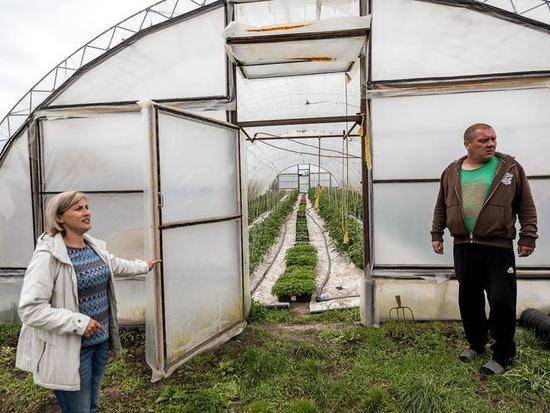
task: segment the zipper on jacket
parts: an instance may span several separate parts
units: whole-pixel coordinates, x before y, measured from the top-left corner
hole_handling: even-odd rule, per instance
[[[473,232],[470,232],[469,236],[470,240],[470,243],[473,243]]]
[[[36,370],[38,374],[39,370],[40,363],[44,355],[46,347],[46,342],[44,342],[43,347],[41,354],[37,363],[37,365]]]

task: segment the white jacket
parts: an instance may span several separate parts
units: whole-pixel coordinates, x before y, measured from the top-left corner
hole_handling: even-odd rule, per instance
[[[80,378],[79,374],[80,362],[81,337],[84,333],[90,317],[78,312],[78,294],[76,274],[68,254],[62,235],[59,233],[54,236],[43,234],[38,240],[36,248],[25,275],[19,305],[19,316],[22,322],[17,351],[16,364],[17,368],[33,373],[34,383],[50,389],[74,391],[80,390]],[[109,266],[111,273],[109,285],[110,328],[109,332],[111,349],[118,355],[121,349],[118,328],[116,302],[114,292],[113,275],[134,275],[147,273],[149,269],[147,262],[139,260],[129,261],[115,257],[106,250],[104,242],[85,235],[86,241]]]

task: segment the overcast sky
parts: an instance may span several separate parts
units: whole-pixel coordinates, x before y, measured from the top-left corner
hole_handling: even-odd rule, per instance
[[[134,13],[156,2],[156,0],[0,0],[0,119],[4,117],[14,104],[46,73],[78,48],[103,31]]]

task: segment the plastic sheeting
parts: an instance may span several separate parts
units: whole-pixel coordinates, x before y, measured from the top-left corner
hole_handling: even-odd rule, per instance
[[[497,150],[515,156],[518,161],[523,164],[528,175],[550,175],[550,166],[547,155],[550,150],[550,140],[547,135],[550,128],[550,89],[536,89],[409,97],[398,97],[372,100],[373,140],[373,179],[402,179],[406,178],[425,179],[437,179],[448,164],[466,153],[463,144],[463,132],[469,125],[479,122],[487,123],[493,126],[497,134]]]
[[[337,73],[333,74],[287,77],[283,78],[249,80],[243,80],[239,73],[237,77],[237,88],[239,96],[237,103],[239,121],[271,119],[282,119],[354,115],[360,111],[360,84],[358,75],[353,77],[350,83],[347,83],[345,74]],[[300,128],[294,125],[291,129]],[[305,125],[301,125],[301,129],[305,129]]]
[[[159,99],[213,96],[226,96],[226,63],[223,40],[220,35],[225,25],[224,7],[219,7],[206,13],[181,21],[173,25],[147,35],[129,46],[124,48],[82,74],[51,103],[55,105],[138,100],[144,97]]]
[[[143,127],[139,113],[110,113],[81,118],[43,120],[43,137],[42,141],[44,174],[43,181],[44,190],[52,192],[70,190],[91,191],[140,190],[145,186],[142,166],[145,161],[145,145]]]
[[[353,62],[357,59],[366,39],[365,35],[348,37],[279,42],[239,43],[239,39],[248,38],[298,34],[319,34],[336,31],[360,29],[367,30],[370,25],[370,16],[340,18],[303,22],[291,25],[285,25],[254,27],[234,22],[229,25],[224,32],[224,36],[228,38],[226,48],[229,55],[238,62],[245,76],[250,79],[280,76],[290,76],[321,73],[344,72],[350,69]]]
[[[235,137],[235,130],[205,123],[198,124],[197,120],[189,120],[175,115],[159,112],[159,147],[161,168],[160,173],[161,190],[164,200],[162,216],[164,222],[177,221],[189,221],[215,217],[231,216],[239,213],[239,195],[234,185],[238,180],[237,147],[238,141]],[[220,169],[224,172],[220,174],[212,172]]]
[[[25,268],[30,260],[34,247],[33,220],[31,195],[29,158],[27,130],[24,130],[8,150],[5,159],[0,164],[0,187],[2,191],[0,198],[0,268]]]
[[[464,8],[428,3],[430,2],[403,0],[373,0],[372,51],[372,80],[407,79],[489,74],[493,73],[550,70],[550,37],[547,33],[503,20],[493,16]]]
[[[261,192],[265,191],[273,182],[280,173],[291,166],[301,164],[319,165],[319,140],[321,145],[321,154],[320,167],[331,173],[336,179],[342,182],[342,177],[345,173],[350,187],[359,189],[361,180],[361,142],[359,137],[348,137],[347,150],[346,154],[343,137],[317,139],[313,138],[270,140],[257,140],[253,142],[247,142],[248,154],[248,180],[249,184],[261,189]]]
[[[235,21],[254,26],[262,26],[292,23],[299,23],[308,20],[316,20],[359,15],[359,0],[280,0],[276,1],[267,1],[235,4]]]
[[[523,166],[528,176],[537,175],[545,179],[531,180],[531,186],[538,213],[540,239],[535,253],[531,257],[518,259],[518,266],[550,266],[550,260],[544,252],[546,248],[546,234],[550,216],[548,194],[550,190],[550,180],[543,177],[550,175],[546,154],[550,149],[550,141],[546,133],[550,128],[550,89],[534,89],[441,95],[398,97],[372,100],[373,145],[373,180],[392,180],[437,179],[448,164],[466,153],[463,144],[463,132],[472,123],[481,122],[492,124],[497,134],[497,150],[513,155]],[[452,265],[452,240],[446,235],[446,252],[443,257],[432,253],[429,234],[438,187],[438,183],[420,183],[416,182],[386,183],[380,182],[373,185],[373,209],[374,265]],[[400,119],[396,123],[396,113]]]
[[[374,252],[373,261],[375,265],[435,265],[452,265],[452,241],[446,230],[444,240],[445,255],[435,254],[432,249],[430,232],[433,215],[433,211],[439,187],[439,183],[392,183],[390,184],[374,184],[373,193],[373,242]]]

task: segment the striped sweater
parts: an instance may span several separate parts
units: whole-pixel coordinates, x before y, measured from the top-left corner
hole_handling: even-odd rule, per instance
[[[82,337],[82,347],[93,346],[109,339],[109,321],[108,285],[110,274],[110,270],[108,266],[88,244],[83,248],[73,248],[67,247],[68,254],[76,273],[77,278],[78,290],[79,311],[84,314],[101,323],[107,332],[103,332],[97,329],[90,338]]]

